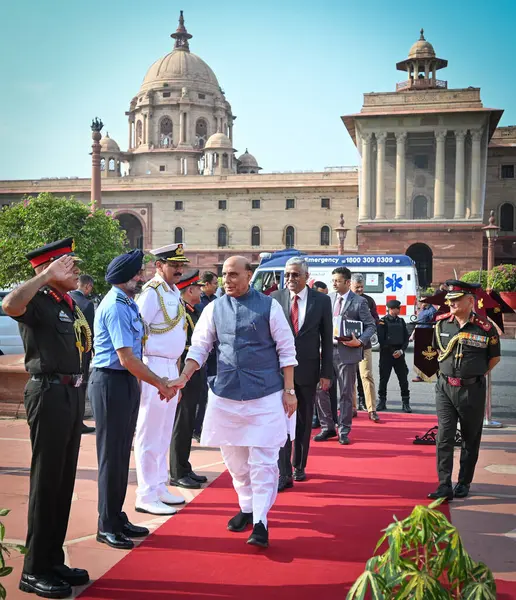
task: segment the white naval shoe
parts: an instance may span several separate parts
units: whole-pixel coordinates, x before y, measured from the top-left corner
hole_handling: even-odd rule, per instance
[[[158,500],[151,502],[137,502],[135,508],[136,512],[152,514],[157,515],[171,515],[176,514],[177,510],[171,506],[170,506]]]
[[[178,496],[171,494],[167,489],[159,493],[159,501],[168,505],[177,505],[184,504],[185,500],[182,496]]]

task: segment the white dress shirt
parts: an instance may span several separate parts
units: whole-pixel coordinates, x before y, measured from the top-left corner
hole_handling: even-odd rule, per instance
[[[290,291],[290,302],[291,300],[290,309],[290,315],[292,315],[292,308],[294,300],[294,296],[298,295],[298,331],[301,330],[304,323],[306,313],[308,290],[306,286],[299,293],[295,294],[294,292]]]
[[[337,293],[335,299],[335,303],[333,307],[333,314],[335,311],[335,305],[337,305],[340,301],[341,307],[340,313],[341,311],[342,313],[342,309],[345,305],[349,294],[349,291],[342,295]],[[339,300],[339,298],[342,298],[342,301]]]

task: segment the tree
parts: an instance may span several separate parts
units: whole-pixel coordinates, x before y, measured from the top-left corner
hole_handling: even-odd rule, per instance
[[[127,236],[117,220],[107,215],[103,210],[91,211],[91,207],[73,198],[57,197],[49,193],[42,193],[35,197],[26,197],[21,201],[3,209],[0,213],[0,288],[5,288],[21,283],[35,274],[25,256],[28,252],[42,245],[68,237],[74,237],[76,254],[84,261],[79,264],[82,272],[90,274],[95,279],[95,292],[104,293],[110,288],[104,278],[106,267],[112,259],[127,250]]]

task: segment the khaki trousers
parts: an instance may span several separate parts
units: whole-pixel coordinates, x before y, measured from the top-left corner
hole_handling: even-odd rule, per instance
[[[376,394],[373,373],[373,366],[372,349],[370,348],[364,350],[364,359],[358,363],[360,376],[364,392],[365,401],[368,412],[376,411]],[[353,408],[357,409],[357,396],[356,387],[355,385],[353,395]]]

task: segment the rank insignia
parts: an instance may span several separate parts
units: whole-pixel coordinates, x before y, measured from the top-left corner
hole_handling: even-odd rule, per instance
[[[481,297],[478,301],[477,306],[478,304],[478,308],[482,309],[484,305],[484,299],[482,298]]]
[[[497,344],[499,340],[498,341],[498,336],[492,336],[490,339],[489,343],[492,345],[496,345]]]

